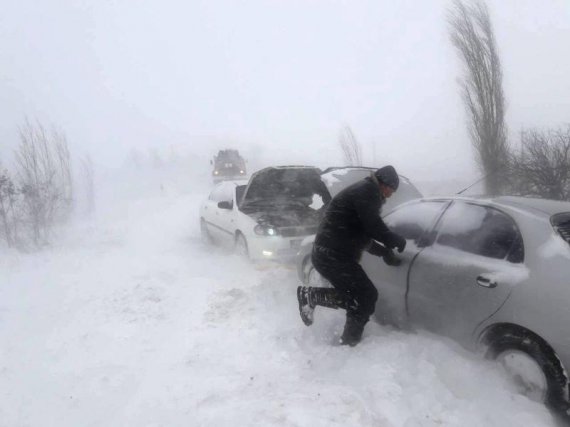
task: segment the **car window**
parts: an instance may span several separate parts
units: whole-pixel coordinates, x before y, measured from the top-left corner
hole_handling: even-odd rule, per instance
[[[389,214],[384,218],[385,222],[391,230],[399,234],[409,240],[418,240],[425,232],[430,230],[434,225],[442,210],[446,203],[443,201],[420,201],[422,202],[413,203],[402,206]]]
[[[460,202],[456,202],[445,213],[442,220],[437,239],[438,244],[458,249],[462,251],[496,259],[506,259],[511,262],[522,262],[524,255],[521,235],[514,221],[508,216],[497,209]]]

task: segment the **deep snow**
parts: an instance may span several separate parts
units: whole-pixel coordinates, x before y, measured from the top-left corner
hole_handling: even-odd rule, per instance
[[[343,325],[342,311],[317,311],[315,325],[307,329],[298,316],[295,293],[298,283],[294,269],[284,267],[254,266],[220,249],[204,246],[199,237],[198,205],[207,192],[206,186],[183,189],[163,184],[162,190],[137,191],[137,197],[115,197],[112,204],[100,205],[96,217],[76,222],[52,248],[28,255],[0,248],[0,426],[329,426],[425,427],[430,426],[555,426],[546,408],[517,394],[500,367],[445,340],[424,332],[406,333],[369,323],[362,344],[352,349],[334,345]]]

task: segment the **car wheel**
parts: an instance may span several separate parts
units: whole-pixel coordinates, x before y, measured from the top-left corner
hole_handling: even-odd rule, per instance
[[[235,252],[239,255],[247,259],[249,259],[249,253],[248,246],[246,238],[242,234],[238,232],[236,236],[235,247]]]
[[[560,361],[550,346],[539,337],[530,332],[515,331],[515,333],[509,332],[498,337],[491,343],[487,353],[488,357],[496,360],[503,365],[521,392],[532,400],[542,402],[557,411],[566,411],[568,407],[568,380],[564,369]]]
[[[201,239],[203,243],[208,244],[212,244],[213,242],[212,238],[208,230],[205,220],[201,217],[200,223],[200,227]]]
[[[312,263],[310,256],[306,258],[306,259],[303,265],[303,269],[305,281],[305,284],[309,286],[320,287],[331,287],[330,283],[317,271]]]

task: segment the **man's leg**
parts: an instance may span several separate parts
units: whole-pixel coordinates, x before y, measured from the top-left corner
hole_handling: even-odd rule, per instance
[[[341,308],[346,309],[348,308],[348,300],[344,294],[333,288],[307,287],[302,286],[297,287],[297,296],[299,304],[300,315],[305,325],[309,326],[313,323],[314,315],[314,310],[316,306],[320,306],[335,309]]]
[[[355,261],[349,261],[333,256],[329,253],[322,253],[314,250],[312,260],[314,266],[320,274],[328,280],[334,288],[299,287],[297,293],[301,317],[306,325],[312,324],[314,308],[318,305],[331,308],[341,308],[347,310],[347,319],[341,343],[355,346],[360,340],[364,327],[370,316],[374,313],[378,292],[360,265]]]
[[[297,296],[300,315],[305,325],[310,326],[313,322],[314,314],[314,310],[317,305],[335,309],[340,308],[347,309],[348,301],[344,292],[339,292],[337,289],[328,287],[327,288],[298,286],[297,291]],[[325,248],[314,247],[311,258],[314,268],[326,279],[331,283],[341,270],[339,270],[339,266],[347,261],[340,256],[335,256],[335,252]]]
[[[346,309],[346,321],[343,333],[340,340],[341,344],[346,344],[352,346],[356,345],[361,339],[364,328],[370,317],[374,312],[378,294],[377,290],[360,265],[356,263],[352,263],[344,266],[342,271],[337,275],[333,284],[338,291],[344,293],[348,303]]]

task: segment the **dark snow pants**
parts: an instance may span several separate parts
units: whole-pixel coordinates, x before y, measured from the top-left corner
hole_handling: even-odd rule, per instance
[[[365,323],[374,312],[379,293],[360,265],[356,260],[344,257],[337,252],[325,248],[314,246],[312,253],[312,262],[316,270],[325,278],[330,282],[337,292],[337,297],[339,301],[338,308],[344,308],[347,312],[347,317],[351,317],[361,322]]]

